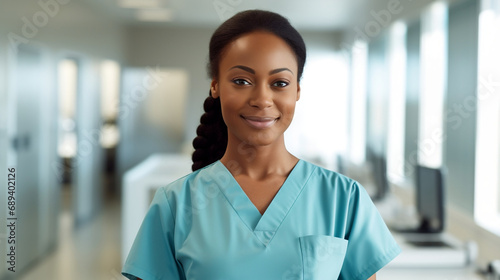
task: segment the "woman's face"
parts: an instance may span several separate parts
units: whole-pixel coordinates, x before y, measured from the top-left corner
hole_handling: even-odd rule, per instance
[[[282,138],[284,132],[290,124],[294,115],[295,105],[300,96],[300,87],[297,80],[298,65],[293,51],[285,41],[271,33],[263,31],[256,31],[243,35],[225,47],[219,66],[218,79],[212,80],[212,96],[220,99],[223,118],[228,128],[228,140],[234,139],[252,145],[258,146],[269,145]]]

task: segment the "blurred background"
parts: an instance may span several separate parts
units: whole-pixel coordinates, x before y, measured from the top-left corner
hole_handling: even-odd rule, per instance
[[[0,182],[0,279],[119,279],[122,264],[155,188],[189,172],[191,146],[210,84],[206,71],[209,38],[217,26],[239,11],[257,8],[278,12],[288,18],[304,37],[308,53],[295,119],[286,134],[286,142],[291,152],[302,158],[352,177],[369,189],[375,202],[395,195],[401,198],[384,202],[410,215],[416,205],[416,167],[422,166],[446,171],[444,183],[447,231],[461,240],[474,240],[478,246],[477,267],[484,267],[489,261],[500,258],[500,51],[500,0],[414,1],[410,0],[290,1],[209,0],[54,0],[20,1],[5,0],[0,3]],[[9,168],[16,169],[15,216],[8,215],[8,179]],[[16,253],[15,272],[9,271],[11,230],[7,226],[13,216],[17,218],[15,227]]]

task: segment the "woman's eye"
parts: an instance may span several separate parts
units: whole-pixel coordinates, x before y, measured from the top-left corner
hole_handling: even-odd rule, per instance
[[[247,81],[243,79],[234,79],[233,82],[234,83],[237,85],[248,85],[251,84]]]
[[[287,82],[283,81],[278,81],[274,83],[273,82],[273,86],[280,87],[285,87],[289,84]]]

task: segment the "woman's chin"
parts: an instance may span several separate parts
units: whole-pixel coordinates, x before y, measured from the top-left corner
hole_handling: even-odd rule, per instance
[[[261,131],[249,137],[244,141],[243,142],[248,145],[258,147],[262,147],[271,146],[279,141],[280,137],[276,137],[278,136],[273,133],[264,131]]]

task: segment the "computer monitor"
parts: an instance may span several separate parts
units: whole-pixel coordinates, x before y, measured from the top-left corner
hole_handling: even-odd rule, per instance
[[[383,199],[389,191],[389,182],[387,176],[387,165],[385,157],[382,155],[375,153],[373,149],[369,148],[366,150],[367,159],[371,164],[371,169],[373,177],[375,188],[374,192],[371,195],[371,200],[375,201]]]
[[[443,170],[421,166],[420,165],[416,167],[416,197],[417,211],[420,218],[420,225],[417,231],[425,233],[436,233],[444,231],[445,218],[444,179]]]
[[[337,154],[336,160],[337,166],[337,167],[336,171],[341,174],[346,175],[347,169],[347,164],[345,159],[341,154]]]
[[[389,182],[387,176],[387,165],[385,157],[378,155],[374,155],[374,158],[372,159],[376,189],[375,194],[373,198],[374,200],[378,200],[382,199],[386,196],[389,191]]]

